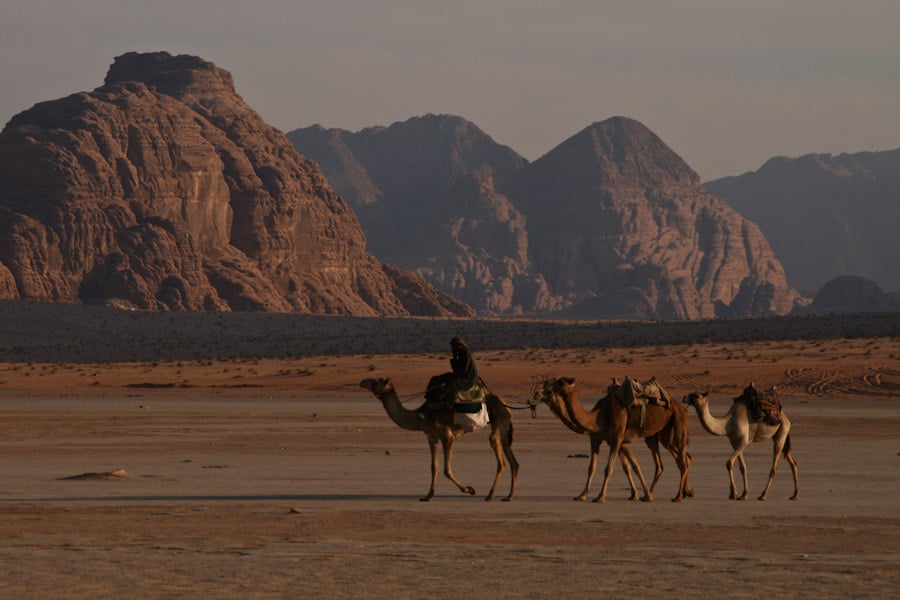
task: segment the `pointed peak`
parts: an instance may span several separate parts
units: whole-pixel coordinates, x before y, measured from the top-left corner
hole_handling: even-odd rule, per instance
[[[536,162],[563,160],[576,168],[595,171],[601,182],[607,185],[638,185],[642,187],[664,187],[683,185],[693,186],[700,183],[699,175],[652,131],[637,120],[618,116],[594,123],[568,139]]]

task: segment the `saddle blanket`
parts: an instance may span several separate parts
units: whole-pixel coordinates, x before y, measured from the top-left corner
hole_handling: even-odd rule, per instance
[[[486,400],[486,392],[484,387],[481,383],[477,383],[467,389],[457,389],[455,395],[455,404],[482,403]]]

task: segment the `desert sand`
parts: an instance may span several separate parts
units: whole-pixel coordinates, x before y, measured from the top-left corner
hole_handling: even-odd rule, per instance
[[[432,502],[419,502],[431,478],[425,436],[396,428],[375,398],[357,385],[364,378],[390,376],[409,407],[417,406],[429,376],[449,368],[443,348],[415,351],[262,356],[255,350],[227,357],[211,334],[204,352],[196,339],[184,359],[144,358],[151,349],[138,347],[120,360],[92,360],[114,332],[105,324],[77,356],[63,334],[24,336],[28,324],[7,322],[0,338],[6,353],[34,354],[0,364],[0,598],[346,597],[441,598],[456,596],[511,598],[567,597],[896,598],[900,583],[900,343],[897,335],[613,345],[542,348],[540,339],[525,339],[504,349],[474,349],[482,376],[515,409],[514,450],[522,467],[512,502],[483,502],[495,468],[485,430],[466,435],[456,445],[454,471],[477,495],[464,495],[441,476]],[[730,451],[728,440],[705,433],[691,411],[692,498],[673,504],[678,472],[669,455],[652,503],[629,501],[627,483],[617,464],[605,504],[572,501],[584,484],[589,440],[566,429],[544,406],[533,416],[526,405],[534,382],[549,375],[576,377],[585,403],[597,397],[612,377],[658,378],[677,399],[696,389],[712,391],[712,413],[722,415],[747,382],[777,386],[793,426],[791,439],[800,474],[800,499],[793,503],[790,468],[782,461],[767,502],[755,499],[764,486],[772,456],[771,442],[754,443],[747,451],[751,500],[729,501],[725,461]],[[633,448],[646,475],[653,471],[649,451],[639,442]],[[498,486],[498,499],[510,488],[508,468]],[[334,340],[341,330],[318,333]],[[599,472],[590,497],[600,490]]]

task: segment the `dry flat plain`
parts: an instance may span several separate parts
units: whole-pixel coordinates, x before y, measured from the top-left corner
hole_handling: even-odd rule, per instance
[[[434,501],[419,503],[429,484],[429,460],[424,435],[396,428],[375,398],[357,386],[362,378],[391,376],[407,406],[417,407],[429,375],[448,369],[445,345],[428,351],[360,352],[351,344],[345,353],[286,356],[238,355],[231,326],[227,350],[214,329],[205,343],[183,341],[185,358],[145,358],[159,349],[151,341],[112,347],[122,360],[95,360],[124,330],[105,320],[82,329],[77,315],[29,320],[7,304],[0,341],[0,503],[0,598],[353,597],[587,597],[897,598],[900,583],[900,347],[894,318],[881,335],[824,335],[810,339],[741,339],[686,343],[573,346],[530,338],[496,349],[467,322],[425,324],[441,340],[447,327],[466,330],[485,380],[514,407],[514,449],[522,467],[512,502],[483,502],[495,468],[485,430],[464,436],[457,444],[453,470],[477,495],[465,496],[440,476]],[[704,432],[691,411],[692,498],[673,504],[678,472],[669,455],[653,503],[629,502],[625,478],[617,465],[605,505],[571,500],[584,486],[589,440],[568,430],[543,406],[534,419],[525,406],[534,382],[547,375],[576,377],[585,403],[596,398],[612,376],[656,377],[678,398],[696,389],[712,390],[712,413],[721,415],[747,382],[778,386],[793,427],[791,437],[800,472],[800,501],[791,502],[791,471],[783,461],[767,501],[757,502],[773,454],[770,441],[752,445],[747,454],[752,500],[729,501],[725,465],[729,442]],[[374,329],[358,333],[376,347],[396,324],[372,322]],[[639,442],[634,449],[645,473],[653,471],[648,450]],[[314,333],[323,340],[338,338],[344,330],[323,328]],[[509,489],[508,469],[497,491],[503,497]]]

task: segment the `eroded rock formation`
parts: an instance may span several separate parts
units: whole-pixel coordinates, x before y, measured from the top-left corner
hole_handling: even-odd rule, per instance
[[[412,275],[382,264],[366,251],[364,235],[351,208],[333,190],[316,164],[299,154],[281,133],[268,125],[235,92],[231,74],[198,57],[160,53],[129,53],[116,58],[101,88],[37,105],[13,118],[0,135],[0,297],[69,302],[114,302],[147,309],[291,311],[322,314],[472,316],[472,309]]]

